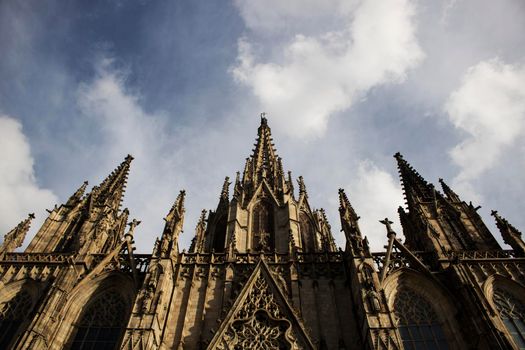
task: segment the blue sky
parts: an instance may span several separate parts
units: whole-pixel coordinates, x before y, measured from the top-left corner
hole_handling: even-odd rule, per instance
[[[224,176],[233,177],[251,151],[261,111],[267,112],[279,155],[294,176],[304,175],[312,207],[326,209],[338,244],[343,245],[337,209],[337,189],[343,186],[362,219],[362,229],[377,250],[387,241],[379,220],[387,216],[396,221],[395,228],[400,231],[396,209],[403,201],[393,155],[398,150],[427,180],[436,183],[441,176],[466,200],[482,205],[481,213],[492,232],[501,240],[489,214],[494,208],[519,228],[524,229],[525,105],[525,4],[519,0],[487,1],[339,0],[210,2],[206,1],[6,1],[0,2],[0,132],[0,196],[0,231],[6,232],[30,212],[37,214],[32,234],[46,216],[45,209],[63,202],[86,179],[94,186],[129,154],[135,155],[124,205],[142,222],[135,236],[140,251],[150,251],[155,236],[160,235],[164,217],[180,189],[187,189],[187,213],[181,248],[190,242],[200,210],[215,208]]]

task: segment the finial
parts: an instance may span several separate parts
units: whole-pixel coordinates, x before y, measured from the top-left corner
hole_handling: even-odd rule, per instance
[[[266,112],[262,112],[261,114],[260,112],[261,121],[261,125],[267,125],[267,120],[266,116],[267,114]]]
[[[181,190],[178,195],[175,202],[176,203],[178,208],[181,210],[184,204],[185,194],[186,194],[185,190]]]
[[[206,219],[206,215],[207,211],[208,210],[204,209],[201,211],[200,220],[199,218],[199,223],[204,223]]]
[[[128,234],[133,235],[135,228],[142,222],[136,219],[133,219],[129,224],[128,222],[128,226],[130,226],[130,228],[128,232]]]
[[[392,224],[394,223],[387,218],[386,218],[383,220],[378,221],[386,226],[387,234],[387,236],[394,235],[395,237],[396,233],[392,230],[391,225]]]

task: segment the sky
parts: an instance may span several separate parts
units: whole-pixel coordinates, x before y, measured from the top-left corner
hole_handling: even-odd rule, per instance
[[[394,229],[401,234],[397,208],[404,203],[393,154],[399,151],[427,180],[437,185],[441,177],[466,201],[483,207],[478,211],[499,241],[503,242],[489,213],[494,208],[520,230],[525,229],[525,60],[525,2],[518,0],[456,0],[442,1],[388,0],[255,0],[213,1],[191,0],[169,1],[137,0],[103,1],[1,0],[0,11],[0,233],[7,232],[31,212],[37,213],[26,245],[55,204],[63,203],[86,180],[95,186],[130,153],[134,157],[123,207],[129,207],[131,217],[143,221],[134,233],[139,252],[150,252],[155,238],[161,234],[164,218],[181,188],[187,190],[184,232],[180,238],[180,249],[189,247],[201,209],[215,209],[225,175],[233,178],[251,151],[262,112],[266,112],[278,153],[294,177],[304,176],[312,208],[325,208],[338,245],[345,246],[338,214],[338,189],[343,187],[360,217],[361,232],[368,237],[374,250],[383,250],[386,243],[385,228],[377,221],[388,216],[394,223]]]

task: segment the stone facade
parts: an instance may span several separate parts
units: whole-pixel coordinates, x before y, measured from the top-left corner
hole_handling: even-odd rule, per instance
[[[255,148],[242,173],[237,173],[231,196],[229,178],[225,179],[216,210],[202,213],[189,251],[179,251],[178,239],[183,227],[185,191],[181,191],[165,219],[165,226],[151,254],[134,254],[133,234],[140,222],[128,219],[129,211],[120,207],[132,159],[131,155],[98,186],[86,194],[86,182],[65,203],[50,210],[48,218],[22,254],[13,251],[23,243],[32,215],[7,234],[0,249],[0,349],[406,349],[525,349],[525,247],[520,232],[497,213],[492,212],[503,238],[514,250],[502,250],[477,213],[478,208],[464,202],[441,179],[442,193],[424,180],[399,154],[395,154],[408,207],[398,209],[406,241],[401,241],[385,219],[387,247],[385,252],[371,253],[366,237],[360,231],[357,214],[344,191],[339,189],[341,226],[346,238],[344,250],[336,247],[324,210],[312,210],[302,176],[294,185],[290,171],[285,175],[281,159],[276,154],[267,120],[262,116]]]

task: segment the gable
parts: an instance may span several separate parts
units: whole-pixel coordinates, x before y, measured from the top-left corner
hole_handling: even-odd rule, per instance
[[[215,335],[207,348],[211,349],[314,349],[314,345],[306,332],[304,327],[271,274],[265,262],[261,259],[257,266]]]

